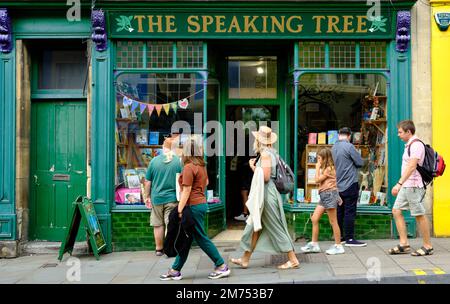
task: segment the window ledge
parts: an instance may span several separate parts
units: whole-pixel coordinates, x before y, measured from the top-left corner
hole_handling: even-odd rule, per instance
[[[391,208],[384,206],[358,206],[357,209],[357,213],[360,214],[391,214]],[[312,212],[316,209],[316,204],[299,204],[295,206],[295,207],[290,204],[289,204],[284,203],[284,210],[290,212]]]

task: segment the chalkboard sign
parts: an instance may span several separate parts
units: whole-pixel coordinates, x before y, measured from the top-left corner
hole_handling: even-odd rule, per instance
[[[98,261],[99,258],[99,252],[106,248],[106,243],[99,224],[92,201],[85,197],[79,196],[74,203],[74,208],[71,222],[65,238],[62,242],[58,258],[61,262],[64,253],[68,252],[72,254],[77,234],[82,220],[85,226],[87,234],[87,241]]]

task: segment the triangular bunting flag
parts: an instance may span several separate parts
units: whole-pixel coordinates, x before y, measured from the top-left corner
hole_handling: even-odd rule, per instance
[[[177,102],[173,102],[175,103],[171,103],[171,106],[174,112],[177,113]]]
[[[170,108],[170,104],[164,104],[163,107],[166,114],[169,115]]]
[[[140,105],[140,113],[142,114],[145,110],[147,107],[147,105],[143,103],[141,104]]]
[[[139,103],[138,102],[133,100],[132,103],[131,112],[134,112],[137,107],[138,107]]]
[[[157,111],[157,115],[160,116],[161,108],[162,110],[162,105],[155,105],[156,111]]]
[[[123,98],[123,105],[124,107],[128,106],[128,99],[125,95]]]
[[[149,117],[150,116],[151,116],[154,109],[154,105],[150,104],[148,104]]]

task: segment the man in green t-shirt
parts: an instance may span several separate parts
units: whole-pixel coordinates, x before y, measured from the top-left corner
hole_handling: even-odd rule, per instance
[[[177,173],[181,173],[182,170],[180,158],[174,154],[171,148],[172,144],[172,139],[165,139],[163,146],[163,154],[152,159],[150,163],[146,174],[146,178],[144,199],[147,207],[152,209],[150,219],[150,223],[154,228],[154,233],[156,248],[156,256],[163,256],[163,244],[165,232],[165,228],[168,224],[169,213],[178,206],[176,191],[176,179]]]

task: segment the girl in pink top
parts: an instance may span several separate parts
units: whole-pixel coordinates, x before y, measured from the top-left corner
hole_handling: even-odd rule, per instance
[[[312,241],[300,249],[306,253],[315,253],[321,251],[318,244],[319,230],[319,222],[322,215],[326,212],[333,230],[335,240],[335,244],[326,251],[326,253],[332,255],[346,253],[340,241],[340,229],[337,220],[337,205],[342,203],[337,189],[336,178],[336,172],[330,148],[326,148],[319,151],[317,158],[315,181],[319,186],[319,192],[320,200],[312,216]]]

